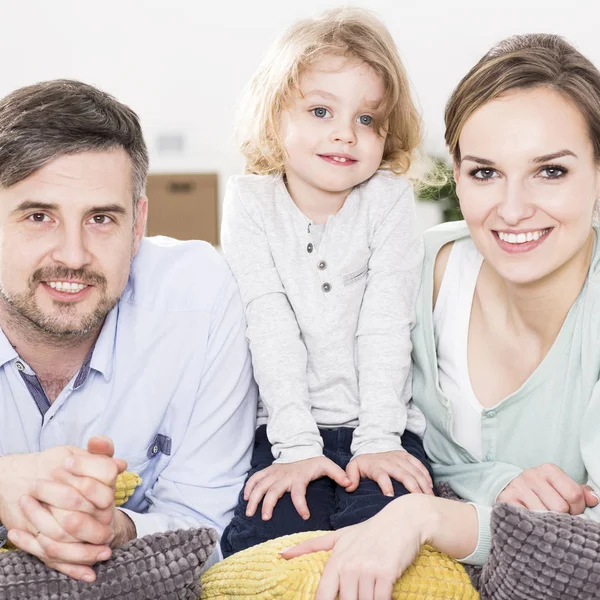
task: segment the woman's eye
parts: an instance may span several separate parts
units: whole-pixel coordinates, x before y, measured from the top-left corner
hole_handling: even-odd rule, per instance
[[[317,107],[313,109],[310,111],[314,114],[313,115],[319,118],[326,118],[331,116],[331,114],[328,109],[327,109],[323,107]]]
[[[542,177],[549,179],[557,179],[563,177],[567,172],[567,170],[561,167],[555,166],[549,166],[541,169],[540,173],[543,173]]]
[[[475,179],[482,180],[489,180],[494,178],[498,175],[495,170],[490,168],[479,168],[470,172],[471,177]]]
[[[359,123],[366,126],[370,126],[371,125],[373,121],[373,117],[369,115],[361,115],[357,119]]]

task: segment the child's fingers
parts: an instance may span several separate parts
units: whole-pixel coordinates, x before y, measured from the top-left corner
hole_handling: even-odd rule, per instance
[[[244,490],[244,500],[248,501],[256,485],[263,479],[269,475],[267,469],[262,469],[264,470],[259,471],[251,476],[246,483]]]
[[[246,510],[246,516],[250,517],[254,515],[261,501],[270,488],[274,481],[270,478],[266,478],[258,482],[254,488],[249,496],[248,502]]]
[[[292,487],[291,492],[291,498],[292,502],[298,513],[306,521],[310,516],[310,512],[307,504],[306,497],[306,487],[303,485],[297,484]]]
[[[285,485],[274,483],[269,489],[265,495],[263,500],[261,516],[266,521],[271,519],[275,507],[278,501],[287,490],[287,486]]]
[[[346,491],[350,493],[355,491],[357,489],[360,482],[360,469],[356,461],[350,461],[346,469],[346,473],[351,482],[350,485],[346,486]]]
[[[394,469],[389,471],[389,474],[397,481],[403,484],[408,491],[412,493],[421,493],[421,488],[415,476],[408,470],[403,468],[395,467]]]
[[[420,472],[427,482],[428,487],[433,487],[433,482],[431,476],[429,472],[423,463],[415,457],[409,454],[408,457],[410,464]]]
[[[375,481],[379,486],[385,496],[392,497],[394,496],[394,491],[392,483],[390,478],[388,474],[383,470],[379,470],[374,476]]]
[[[415,479],[419,488],[416,493],[423,493],[429,495],[434,495],[432,487],[430,483],[430,479],[425,477],[421,469],[416,468],[412,463],[406,465],[406,468],[403,470]],[[408,490],[410,488],[404,484]]]
[[[346,472],[340,467],[328,458],[324,466],[324,474],[330,478],[342,487],[346,487],[350,485],[351,482]]]

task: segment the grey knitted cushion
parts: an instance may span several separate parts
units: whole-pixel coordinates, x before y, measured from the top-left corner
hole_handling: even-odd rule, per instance
[[[36,558],[18,550],[0,553],[0,600],[145,600],[149,599],[172,600],[198,600],[200,593],[200,570],[217,542],[217,533],[212,529],[201,528],[154,534],[130,542],[114,550],[111,559],[96,566],[97,580],[91,584],[73,580],[68,577],[49,568]]]
[[[600,524],[582,518],[554,512],[534,512],[506,504],[498,504],[493,507],[491,526],[492,532],[492,542],[489,560],[482,570],[480,581],[481,600],[533,600],[553,598],[564,600],[579,600],[600,599]]]

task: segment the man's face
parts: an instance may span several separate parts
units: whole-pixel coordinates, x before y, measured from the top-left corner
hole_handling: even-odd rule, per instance
[[[123,149],[114,149],[109,151],[80,153],[58,157],[22,181],[6,189],[0,189],[0,314],[52,337],[85,336],[98,330],[124,290],[129,274],[131,261],[137,252],[144,231],[147,214],[147,199],[142,197],[137,203],[137,219],[133,215],[131,160]]]

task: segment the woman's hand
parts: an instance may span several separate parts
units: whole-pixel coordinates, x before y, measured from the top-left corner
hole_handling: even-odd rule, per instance
[[[409,492],[433,495],[433,483],[427,468],[416,458],[404,450],[398,450],[379,453],[365,454],[357,456],[350,461],[346,469],[347,474],[351,481],[351,485],[346,488],[347,493],[357,490],[361,477],[373,480],[378,484],[384,495],[394,497],[394,490],[391,479],[401,482]]]
[[[351,484],[345,471],[325,456],[317,457],[291,463],[280,463],[274,464],[254,474],[248,481],[244,490],[244,498],[247,502],[246,516],[253,516],[262,499],[262,520],[269,520],[278,501],[286,492],[290,492],[292,501],[299,515],[305,520],[309,518],[310,514],[306,500],[306,488],[311,481],[325,476],[330,478],[344,488]]]
[[[547,510],[575,515],[582,514],[586,507],[595,507],[598,503],[598,497],[590,486],[578,484],[556,465],[549,463],[524,470],[521,474],[511,481],[498,496],[496,501],[519,505],[531,510]]]
[[[407,495],[395,500],[371,519],[360,524],[339,530],[325,536],[308,540],[281,553],[284,558],[289,559],[305,554],[322,550],[333,551],[327,563],[314,600],[335,600],[339,596],[339,600],[390,600],[394,583],[414,560],[423,544],[429,541],[427,525],[430,513],[427,498],[421,495]]]

